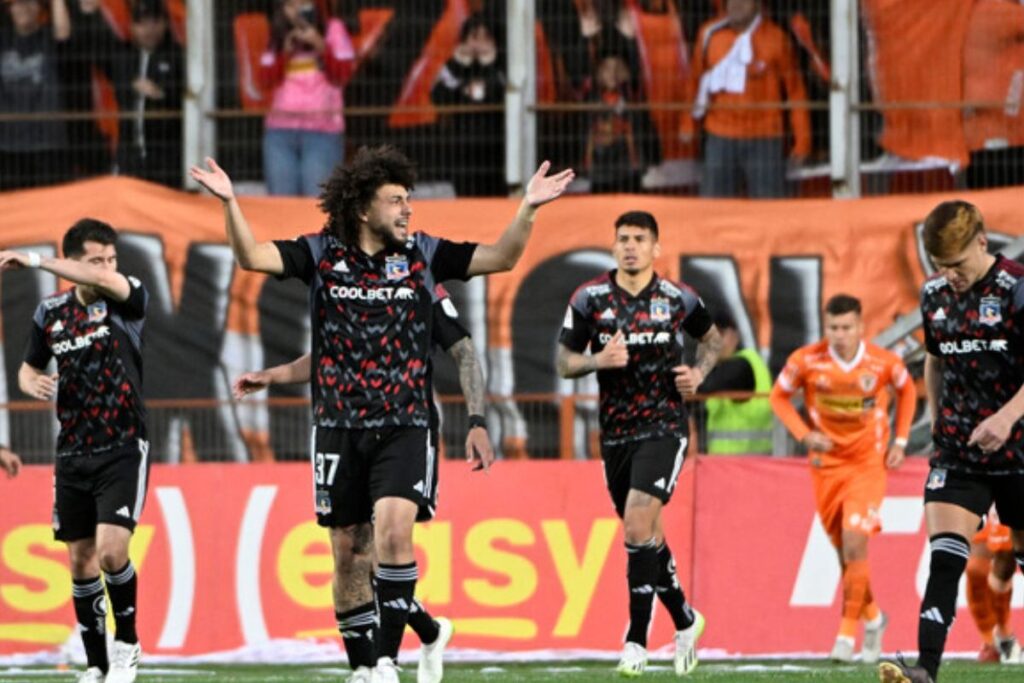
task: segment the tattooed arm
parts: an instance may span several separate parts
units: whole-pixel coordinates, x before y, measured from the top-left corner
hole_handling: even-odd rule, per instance
[[[447,351],[457,363],[460,385],[464,395],[469,416],[485,416],[485,382],[480,362],[475,352],[471,338],[467,336],[455,342]],[[466,445],[466,461],[477,462],[473,469],[489,470],[495,456],[485,424],[471,424],[467,432]]]
[[[682,396],[688,397],[694,394],[716,363],[722,347],[722,338],[716,326],[712,325],[700,340],[697,348],[695,365],[691,366],[681,365],[673,368],[676,375],[675,380],[676,387]]]
[[[464,337],[447,350],[453,358],[458,368],[460,385],[466,402],[468,415],[485,415],[485,383],[481,366],[475,351],[470,337]]]

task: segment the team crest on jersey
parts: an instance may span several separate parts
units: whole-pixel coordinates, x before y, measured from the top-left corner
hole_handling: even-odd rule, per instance
[[[930,470],[926,484],[926,488],[929,490],[937,490],[945,487],[947,475],[947,470],[940,468],[934,468]]]
[[[101,322],[106,318],[107,312],[106,302],[101,300],[101,301],[95,303],[88,306],[87,310],[89,322]]]
[[[400,280],[409,277],[409,266],[408,259],[404,256],[390,256],[386,258],[385,269],[386,279],[391,280]]]
[[[652,321],[659,322],[664,322],[669,320],[671,316],[669,301],[664,298],[652,298],[650,305],[650,316]]]
[[[859,376],[859,385],[864,392],[872,392],[877,385],[878,377],[872,373],[864,373]]]
[[[997,297],[982,297],[979,307],[979,322],[988,325],[996,325],[1002,321],[1001,310],[1001,300]]]

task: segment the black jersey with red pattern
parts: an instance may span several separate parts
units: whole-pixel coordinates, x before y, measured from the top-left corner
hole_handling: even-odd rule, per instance
[[[589,345],[591,353],[599,353],[618,331],[622,330],[629,353],[629,362],[625,368],[601,370],[597,373],[600,390],[600,420],[603,444],[614,445],[670,435],[687,436],[688,430],[685,403],[675,387],[673,368],[683,362],[684,331],[695,338],[702,338],[712,326],[710,315],[695,291],[685,284],[671,282],[655,274],[649,284],[634,297],[616,284],[614,270],[582,285],[572,297],[560,335],[560,343],[572,351],[582,353]]]
[[[129,276],[130,295],[123,303],[104,296],[89,304],[82,304],[74,288],[44,299],[37,307],[24,360],[31,367],[44,371],[51,358],[55,358],[58,375],[57,412],[60,428],[57,444],[57,456],[101,453],[146,436],[145,422],[146,414],[142,392],[142,335],[149,295],[139,280]]]
[[[427,380],[432,333],[433,290],[436,283],[451,279],[465,279],[476,243],[455,243],[419,232],[402,245],[390,246],[371,256],[357,246],[348,245],[327,231],[288,241],[276,242],[284,264],[283,277],[299,277],[309,285],[312,329],[313,376],[311,376],[315,424],[327,428],[362,429],[395,426],[428,427],[429,419]]]
[[[985,474],[1024,473],[1024,422],[1016,422],[1004,447],[992,453],[986,453],[976,446],[968,446],[970,435],[979,423],[997,411],[1015,395],[1024,383],[1024,266],[1000,255],[985,275],[966,292],[957,293],[941,275],[930,278],[922,287],[921,306],[927,351],[941,360],[942,387],[938,413],[933,424],[933,439],[936,449],[932,462],[933,466]]]

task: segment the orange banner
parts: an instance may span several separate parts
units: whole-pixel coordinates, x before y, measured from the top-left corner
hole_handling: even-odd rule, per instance
[[[855,200],[727,201],[615,195],[566,197],[541,209],[523,258],[512,272],[450,286],[466,327],[474,334],[492,394],[568,394],[575,388],[557,379],[554,348],[569,298],[578,285],[614,265],[609,253],[615,216],[637,207],[653,212],[661,226],[660,272],[693,285],[711,308],[731,309],[745,346],[761,349],[776,372],[795,348],[821,337],[821,303],[836,292],[847,292],[863,299],[867,335],[874,335],[917,306],[919,289],[927,271],[919,241],[919,223],[943,196],[922,195]],[[152,293],[144,352],[147,397],[169,399],[228,398],[229,382],[243,371],[291,360],[308,349],[308,303],[304,286],[237,270],[224,240],[223,211],[216,198],[173,191],[131,179],[110,178],[1,196],[0,229],[4,246],[56,252],[65,229],[83,215],[105,219],[121,230],[120,268],[140,278]],[[516,201],[508,199],[415,201],[412,227],[457,240],[494,241],[515,213]],[[28,322],[39,300],[59,286],[45,271],[4,273],[1,302],[7,397],[20,398],[15,372],[27,340]],[[217,410],[213,427],[196,428],[194,415],[182,410],[181,424],[192,424],[190,438],[199,459],[254,459],[244,435],[267,435],[274,417],[264,408]],[[312,199],[242,198],[243,209],[258,239],[287,238],[319,229],[325,220]],[[499,422],[493,435],[511,453],[511,444],[532,455],[553,456],[550,411],[526,410],[511,399],[493,406]],[[1024,234],[1018,189],[964,194],[981,208],[996,245]],[[155,457],[174,462],[187,456],[170,451],[186,441],[178,434],[153,434]],[[438,364],[437,383],[442,393],[459,393],[455,368]],[[52,435],[30,440],[12,417],[10,437],[15,447],[48,442]],[[53,429],[49,423],[35,422],[32,430]],[[8,436],[0,419],[0,441]],[[188,368],[188,381],[183,381],[180,368]]]

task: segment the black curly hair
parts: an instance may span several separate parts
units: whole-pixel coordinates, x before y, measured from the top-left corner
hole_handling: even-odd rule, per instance
[[[365,212],[380,187],[390,184],[399,185],[411,191],[416,181],[416,171],[414,163],[397,148],[389,144],[373,147],[361,146],[351,161],[344,166],[337,167],[322,187],[319,206],[328,216],[327,229],[348,244],[356,244],[359,236],[360,214]]]

